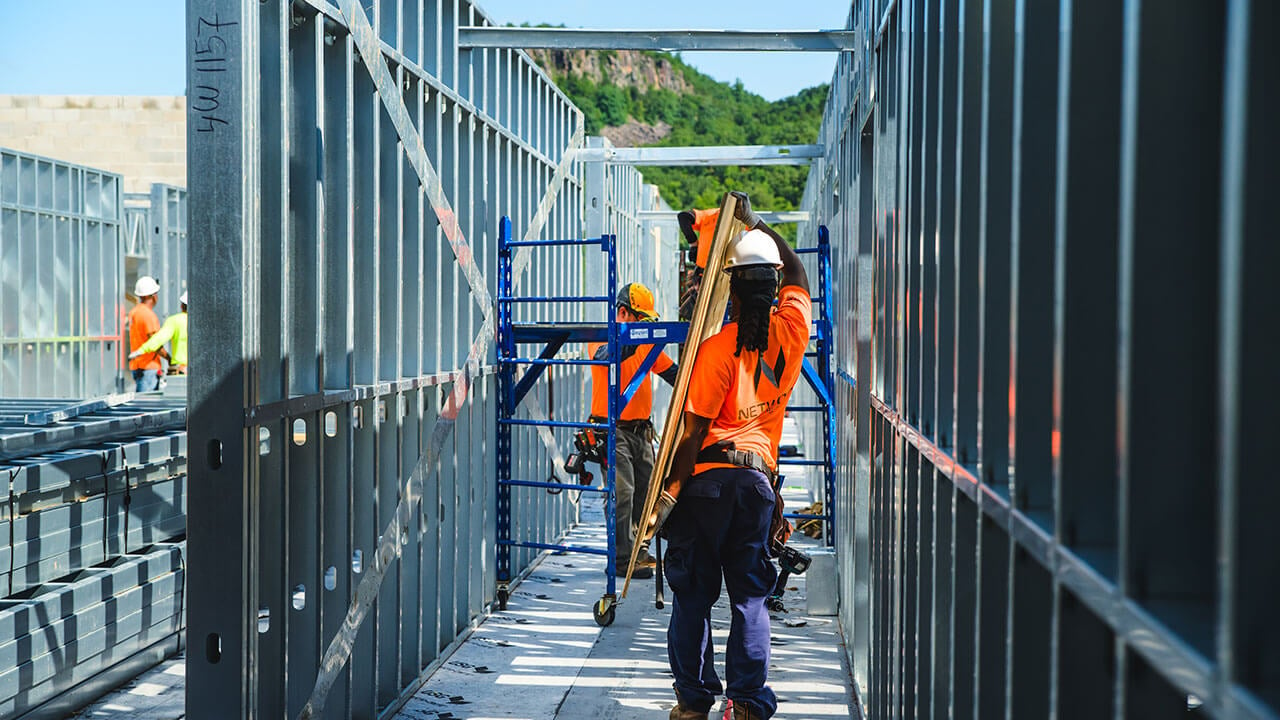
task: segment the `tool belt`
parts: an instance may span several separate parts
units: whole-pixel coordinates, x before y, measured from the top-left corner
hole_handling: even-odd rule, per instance
[[[784,504],[781,492],[781,476],[768,465],[764,458],[753,452],[735,449],[733,441],[724,441],[702,449],[696,459],[698,463],[726,463],[760,472],[768,478],[775,495],[775,499],[770,530],[770,555],[777,558],[793,532],[791,524],[784,516]]]
[[[619,420],[616,424],[617,429],[648,436],[652,436],[654,429],[653,423],[647,417],[642,419],[626,420]],[[608,418],[593,415],[588,418],[588,422],[600,424],[608,424]]]
[[[726,463],[760,472],[768,478],[773,485],[778,485],[778,474],[770,467],[764,458],[753,452],[735,449],[733,441],[725,441],[703,448],[699,453],[696,459],[697,463]]]

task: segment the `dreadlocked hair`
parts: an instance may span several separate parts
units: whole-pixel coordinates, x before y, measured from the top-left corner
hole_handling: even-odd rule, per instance
[[[738,300],[738,323],[736,357],[744,350],[759,352],[766,350],[769,342],[769,331],[772,307],[778,289],[778,274],[774,268],[755,266],[732,271],[730,279],[731,294]]]

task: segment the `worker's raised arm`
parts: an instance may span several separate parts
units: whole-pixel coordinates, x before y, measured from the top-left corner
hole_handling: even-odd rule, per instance
[[[735,216],[745,224],[748,229],[760,229],[770,236],[777,246],[783,264],[779,289],[791,285],[801,287],[809,294],[809,285],[806,271],[800,257],[780,235],[760,219],[758,215],[752,210],[748,196],[735,190],[732,194],[738,198]]]

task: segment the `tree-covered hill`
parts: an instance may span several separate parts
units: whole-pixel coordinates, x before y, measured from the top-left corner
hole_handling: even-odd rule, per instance
[[[709,78],[669,53],[622,51],[530,51],[533,56],[586,115],[588,134],[610,134],[610,129],[637,127],[647,131],[631,135],[659,139],[651,145],[667,146],[782,144],[809,144],[817,141],[827,84],[803,90],[795,95],[772,103],[744,89],[740,81],[731,85]],[[807,175],[807,166],[675,168],[642,167],[646,180],[659,186],[664,198],[677,209],[717,206],[724,192],[731,189],[749,192],[754,207],[763,210],[790,210],[798,207]]]

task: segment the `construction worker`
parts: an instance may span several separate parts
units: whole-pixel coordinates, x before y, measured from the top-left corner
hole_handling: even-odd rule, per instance
[[[129,366],[135,379],[135,392],[150,392],[158,388],[162,367],[160,355],[157,351],[136,353],[160,328],[160,322],[154,310],[158,297],[159,285],[155,279],[149,276],[142,276],[136,281],[134,294],[138,298],[138,302],[130,311],[127,317],[130,343]]]
[[[652,383],[647,377],[619,414],[615,446],[615,574],[624,574],[629,563],[636,535],[639,530],[653,466]],[[616,318],[619,323],[658,320],[653,292],[640,283],[629,283],[620,289],[617,297]],[[609,366],[592,366],[592,405],[590,422],[608,423]],[[625,389],[651,350],[651,345],[623,346],[619,374],[619,390]],[[660,353],[649,371],[674,385],[678,366],[664,353]],[[640,549],[633,577],[643,579],[652,577],[656,562],[645,547]],[[587,350],[595,360],[609,360],[607,343],[590,343]]]
[[[133,360],[145,354],[157,352],[168,342],[172,341],[170,356],[170,373],[185,374],[187,370],[188,358],[188,320],[187,293],[183,292],[180,298],[180,311],[168,317],[161,328],[144,343],[129,354],[129,359]]]
[[[776,571],[768,555],[777,504],[775,483],[779,443],[787,401],[799,377],[810,334],[811,306],[807,275],[797,254],[753,213],[746,195],[740,195],[736,215],[747,227],[730,248],[725,270],[730,276],[731,322],[699,346],[685,407],[684,426],[657,509],[649,524],[664,527],[668,541],[664,570],[675,598],[668,633],[668,652],[678,702],[669,715],[672,720],[704,720],[723,687],[714,667],[711,610],[721,593],[722,576],[732,605],[732,620],[726,649],[724,694],[731,700],[734,720],[768,720],[777,710],[777,697],[766,683],[770,656],[770,620],[765,603],[776,582]]]
[[[678,316],[681,321],[686,321],[691,317],[709,254],[720,212],[719,208],[705,210],[687,210],[677,214],[678,223],[684,237],[694,255],[695,263],[683,279],[679,304]]]

